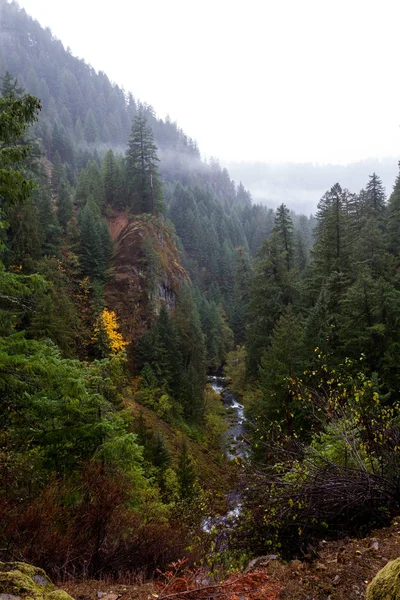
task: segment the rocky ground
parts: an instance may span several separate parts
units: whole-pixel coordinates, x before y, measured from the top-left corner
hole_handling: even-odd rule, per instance
[[[279,597],[282,600],[341,600],[364,599],[367,585],[382,567],[392,560],[400,556],[400,521],[394,521],[391,527],[376,531],[373,535],[364,539],[353,540],[349,539],[322,544],[319,550],[319,557],[310,563],[295,560],[285,564],[276,561],[270,562],[266,568],[272,579],[283,585]]]
[[[382,567],[390,561],[400,556],[400,520],[393,522],[390,527],[376,531],[373,535],[363,539],[345,539],[340,541],[322,543],[317,556],[313,561],[303,561],[295,560],[285,563],[273,557],[261,557],[252,562],[244,573],[236,573],[221,582],[202,581],[200,572],[187,569],[185,561],[176,564],[156,582],[143,583],[138,577],[118,583],[107,581],[61,581],[57,585],[77,600],[204,600],[212,598],[221,598],[227,600],[341,600],[364,599],[367,585]],[[21,593],[8,587],[0,590],[0,599],[11,600],[11,596],[22,597],[27,594],[28,589]],[[51,586],[46,593],[54,600],[58,592],[54,592]],[[0,569],[2,577],[6,577],[5,563],[4,569]],[[46,575],[37,569],[41,577]]]

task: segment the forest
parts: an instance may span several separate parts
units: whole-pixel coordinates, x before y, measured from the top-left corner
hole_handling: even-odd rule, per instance
[[[115,576],[140,570],[148,577],[180,558],[216,571],[240,568],[253,557],[274,553],[287,560],[312,555],[321,540],[354,537],[388,525],[400,509],[400,363],[400,174],[388,195],[378,174],[372,172],[362,190],[347,190],[335,181],[320,199],[315,216],[298,215],[283,203],[275,211],[255,202],[243,184],[234,182],[216,160],[202,161],[198,145],[172,121],[159,119],[150,105],[143,104],[76,57],[13,2],[0,1],[0,516],[0,559],[26,561],[43,568],[56,579]],[[227,428],[225,407],[210,385],[210,376],[219,376],[245,407],[247,457],[230,460],[223,448]],[[232,489],[240,490],[240,515],[221,546],[204,526],[204,519],[227,512],[227,496]]]

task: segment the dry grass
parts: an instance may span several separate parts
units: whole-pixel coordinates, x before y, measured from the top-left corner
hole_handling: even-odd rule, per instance
[[[192,581],[187,576],[176,578],[183,586],[177,588],[175,584],[167,586],[152,583],[140,584],[140,577],[132,580],[125,578],[125,583],[114,584],[104,581],[66,582],[59,584],[77,600],[98,600],[97,592],[111,592],[120,596],[122,600],[148,600],[170,596],[175,600],[197,600],[213,598],[220,598],[227,600],[364,600],[367,584],[388,561],[400,557],[400,522],[395,521],[390,527],[376,531],[373,536],[359,540],[347,539],[335,542],[323,543],[318,551],[318,557],[311,562],[295,560],[285,563],[270,561],[266,567],[243,574],[235,574],[225,580],[221,586],[211,586],[207,588]]]

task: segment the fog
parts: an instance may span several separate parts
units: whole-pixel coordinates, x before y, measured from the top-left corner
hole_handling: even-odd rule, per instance
[[[344,165],[322,165],[307,163],[295,163],[277,164],[234,162],[224,164],[229,171],[233,179],[240,181],[251,190],[254,201],[263,203],[274,208],[283,202],[296,212],[307,214],[314,213],[318,202],[322,196],[334,183],[339,182],[342,187],[346,187],[352,192],[358,192],[365,187],[371,174],[375,171],[382,180],[385,187],[387,195],[390,195],[399,170],[396,159],[370,159]]]
[[[108,74],[110,78],[142,100],[152,104],[160,117],[170,114],[188,135],[196,139],[204,156],[218,156],[222,163],[243,161],[277,163],[300,162],[344,164],[371,158],[397,157],[400,147],[400,87],[397,81],[399,4],[391,0],[382,0],[378,4],[371,0],[250,0],[246,3],[223,0],[205,0],[201,3],[185,0],[177,0],[129,3],[124,0],[116,0],[112,3],[99,3],[94,0],[20,0],[20,5],[54,33],[74,53]]]

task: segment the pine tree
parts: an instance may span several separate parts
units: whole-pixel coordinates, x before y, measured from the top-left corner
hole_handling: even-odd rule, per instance
[[[41,108],[40,103],[37,98],[27,95],[20,99],[9,95],[0,99],[0,170],[1,174],[0,183],[0,211],[9,206],[21,203],[28,198],[35,186],[33,182],[26,179],[17,168],[22,167],[28,158],[30,151],[30,145],[20,144],[20,140],[30,125],[37,119],[37,115]]]
[[[366,187],[366,190],[364,204],[364,212],[367,216],[382,217],[384,212],[386,200],[386,196],[382,181],[374,172],[370,177],[370,179]]]
[[[58,220],[65,233],[68,223],[73,215],[73,205],[70,190],[66,180],[62,178],[59,183],[58,187],[57,208],[57,214]]]
[[[254,273],[251,283],[251,297],[248,308],[248,364],[251,374],[256,375],[263,350],[267,348],[276,322],[287,305],[293,303],[295,296],[295,286],[292,277],[287,268],[287,256],[278,234],[274,232],[269,239],[263,243],[258,253],[254,268]]]
[[[102,168],[102,177],[103,181],[105,202],[113,206],[117,205],[118,185],[118,168],[116,160],[113,152],[110,149],[106,154],[103,161]]]
[[[15,98],[23,96],[24,89],[18,86],[17,78],[14,78],[8,70],[1,79],[0,77],[1,83],[1,96],[4,97],[10,96]]]
[[[88,143],[95,143],[99,136],[99,133],[95,117],[90,107],[86,114],[85,119],[84,132],[85,138]]]
[[[102,177],[98,165],[95,161],[89,161],[84,169],[80,173],[75,195],[75,201],[79,204],[85,204],[89,197],[91,197],[99,207],[102,206],[104,199],[104,190]]]
[[[347,206],[348,194],[347,190],[342,190],[339,184],[335,184],[322,198],[318,205],[317,218],[317,224],[315,230],[315,242],[312,253],[316,270],[318,274],[322,279],[329,276],[332,271],[345,271],[349,269],[349,239],[348,232],[349,220],[347,212]]]
[[[179,394],[182,371],[182,356],[179,347],[179,341],[176,327],[171,318],[165,305],[163,304],[155,327],[156,343],[156,353],[157,371],[161,379],[162,384],[166,386],[167,390],[176,397]]]
[[[287,432],[291,432],[293,428],[297,428],[301,425],[297,422],[299,416],[296,412],[296,404],[288,385],[288,379],[298,376],[303,368],[302,358],[303,354],[302,337],[302,327],[294,313],[291,305],[289,304],[277,322],[272,335],[270,347],[263,357],[259,371],[260,384],[263,394],[260,408],[268,420],[277,421],[284,420]]]
[[[251,263],[249,255],[242,246],[236,249],[235,269],[234,301],[231,314],[231,324],[234,335],[235,343],[240,344],[244,344],[246,337],[246,328],[248,320],[248,307],[250,300]]]
[[[287,267],[288,271],[293,265],[294,244],[293,233],[293,225],[289,209],[283,204],[281,204],[276,211],[274,230],[280,240],[285,254]]]
[[[174,323],[177,329],[179,341],[179,346],[182,357],[183,369],[180,392],[180,399],[184,409],[185,415],[187,418],[198,422],[202,418],[204,406],[203,405],[203,394],[205,383],[205,357],[206,353],[204,337],[201,328],[201,324],[199,314],[195,303],[193,297],[191,288],[187,285],[182,285],[180,291],[177,305],[174,316]]]
[[[112,249],[112,243],[107,225],[101,218],[97,206],[90,197],[89,200],[79,215],[80,229],[80,260],[82,273],[89,276],[95,280],[104,281],[106,277],[106,272],[111,255]]]
[[[151,129],[147,124],[146,118],[142,109],[134,119],[126,155],[126,170],[127,182],[131,199],[132,207],[135,211],[141,213],[145,212],[154,214],[163,210],[162,186],[157,166],[158,159],[157,152],[157,148],[154,142],[153,134]]]
[[[400,234],[399,236],[400,228],[400,172],[399,172],[391,195],[389,201],[387,213],[387,230],[388,248],[391,253],[400,258]],[[399,169],[400,167],[400,160],[399,162]]]
[[[245,188],[242,182],[241,181],[237,187],[236,193],[237,201],[241,206],[245,206],[250,207],[252,203],[251,195],[249,191],[245,189]]]

